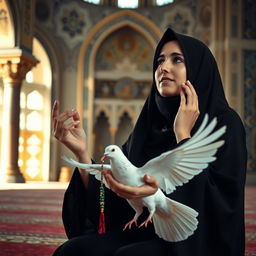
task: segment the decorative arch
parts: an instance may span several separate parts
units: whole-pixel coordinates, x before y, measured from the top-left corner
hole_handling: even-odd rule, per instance
[[[87,129],[88,139],[88,145],[90,145],[89,151],[92,152],[92,144],[93,140],[92,136],[93,126],[93,122],[88,123],[88,120],[93,120],[93,111],[94,89],[94,67],[97,50],[105,39],[113,32],[125,26],[128,26],[139,32],[143,36],[144,36],[154,50],[163,32],[151,21],[137,12],[129,10],[122,10],[111,15],[105,18],[95,25],[86,38],[80,49],[78,61],[77,93],[77,108],[83,118],[83,124],[86,131]]]
[[[111,111],[108,107],[104,105],[101,105],[96,109],[95,114],[95,118],[96,116],[95,120],[96,120],[98,116],[99,116],[101,112],[104,112],[107,118],[110,119],[111,119]]]
[[[61,63],[63,63],[62,57],[60,53],[59,49],[56,43],[48,33],[48,32],[41,27],[37,24],[35,24],[34,31],[34,37],[40,42],[47,53],[49,58],[52,74],[52,79],[50,91],[50,96],[46,100],[47,107],[50,112],[53,104],[53,100],[60,99],[60,88],[62,83],[61,76]],[[60,146],[56,139],[50,138],[50,146],[49,148],[50,152],[49,154],[53,157],[50,157],[49,162],[49,180],[58,180],[58,171],[61,166],[58,166],[60,157],[60,153],[59,148]],[[49,135],[52,136],[52,134]]]
[[[136,116],[137,112],[136,114],[135,111],[128,106],[123,106],[122,108],[117,111],[117,119],[119,120],[125,112],[128,113],[128,114],[132,121],[133,125],[134,125],[136,120]]]

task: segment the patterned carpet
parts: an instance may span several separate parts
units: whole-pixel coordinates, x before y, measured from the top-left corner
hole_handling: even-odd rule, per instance
[[[0,189],[0,256],[32,256],[36,255],[45,256],[50,256],[58,245],[62,244],[66,239],[61,219],[61,209],[64,191],[64,188],[52,189],[41,189]],[[246,256],[256,256],[256,187],[246,187],[246,234]]]
[[[245,214],[246,234],[246,251],[245,255],[248,256],[256,256],[256,187],[248,186],[246,187],[245,204]]]
[[[36,255],[45,256],[50,256],[58,245],[62,244],[66,239],[61,218],[61,212],[64,189],[14,189],[10,190],[0,190],[0,256],[32,256]]]

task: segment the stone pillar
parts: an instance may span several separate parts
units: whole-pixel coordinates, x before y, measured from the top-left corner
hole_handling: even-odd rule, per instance
[[[15,182],[19,183],[26,182],[20,171],[18,165],[18,161],[19,133],[19,127],[20,105],[20,95],[21,85],[24,78],[26,74],[31,68],[37,64],[37,60],[31,56],[27,56],[21,53],[22,54],[13,54],[8,56],[7,54],[0,54],[0,75],[3,80],[4,89],[3,104],[2,136],[1,173],[1,179],[6,182]]]

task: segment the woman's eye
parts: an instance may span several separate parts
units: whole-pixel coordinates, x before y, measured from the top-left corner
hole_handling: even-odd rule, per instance
[[[174,63],[183,63],[184,62],[183,58],[179,57],[175,57],[173,60]]]
[[[161,65],[164,61],[164,59],[158,59],[157,62],[158,65]]]

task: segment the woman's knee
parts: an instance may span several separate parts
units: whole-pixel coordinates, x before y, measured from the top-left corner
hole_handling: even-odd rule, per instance
[[[57,256],[69,256],[73,255],[80,256],[88,256],[91,254],[87,254],[85,248],[86,247],[84,243],[83,237],[76,237],[67,241],[59,248]],[[92,253],[91,255],[93,255]]]
[[[147,241],[130,244],[119,248],[115,253],[114,256],[141,256],[148,255],[146,256],[154,255],[163,256],[167,255],[166,252],[167,252],[166,247],[164,242],[160,240],[150,240],[152,241]]]

